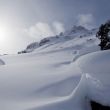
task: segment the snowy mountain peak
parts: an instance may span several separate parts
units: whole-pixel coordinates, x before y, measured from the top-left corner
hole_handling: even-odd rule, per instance
[[[84,37],[90,36],[93,35],[97,34],[96,33],[96,29],[90,30],[89,30],[82,26],[78,26],[74,25],[71,29],[68,30],[63,33],[63,32],[58,35],[50,37],[45,38],[43,39],[39,42],[35,42],[28,45],[26,49],[20,52],[18,52],[19,54],[24,53],[28,53],[34,51],[36,49],[41,47],[45,45],[51,45],[52,44],[53,45],[60,42],[65,42],[69,40],[71,40],[77,37],[81,37],[79,38]]]
[[[80,33],[80,35],[89,33],[91,31],[82,26],[78,26],[74,25],[72,28],[66,31],[65,31],[64,35],[67,36],[74,36],[75,35],[76,37],[76,33],[78,36]]]
[[[86,29],[86,28],[82,26],[77,26],[75,25],[73,26],[71,31],[74,32],[84,31],[88,31],[88,29]]]

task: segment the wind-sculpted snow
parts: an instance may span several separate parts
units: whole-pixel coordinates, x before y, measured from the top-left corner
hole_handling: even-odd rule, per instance
[[[106,105],[109,105],[110,107],[110,97],[109,99],[110,93],[110,81],[109,83],[110,77],[110,51],[108,50],[104,51],[101,51],[92,53],[84,56],[80,58],[77,62],[83,72],[83,73],[87,73],[92,77],[88,77],[88,82],[87,80],[88,88],[89,98],[91,98],[91,99]]]
[[[89,108],[88,104],[89,105],[87,98],[86,100],[86,89],[87,91],[86,84],[86,79],[85,75],[83,75],[78,85],[77,86],[70,95],[63,97],[62,97],[59,99],[57,99],[53,101],[45,102],[43,106],[39,106],[35,108],[29,110],[69,110],[67,109],[71,110],[75,109],[76,110],[85,110],[85,108]]]
[[[107,74],[110,72],[110,61],[109,63],[110,59],[110,50],[107,50],[105,51],[94,52],[88,55],[87,53],[84,57],[83,57],[78,60],[79,63],[78,63],[81,68],[82,68],[85,73],[91,73],[98,74],[96,73],[104,74],[102,73]]]
[[[68,50],[70,51],[65,51],[57,52],[49,54],[39,53],[40,54],[34,53],[17,55],[3,56],[2,55],[2,59],[6,62],[6,66],[1,66],[0,69],[0,109],[3,110],[27,110],[31,108],[33,108],[39,105],[44,105],[42,104],[49,101],[49,100],[53,101],[57,99],[59,100],[61,96],[62,97],[68,96],[73,90],[79,82],[81,75],[80,69],[75,65],[71,65],[71,61],[73,54],[70,53],[73,51]],[[66,64],[65,62],[70,62]],[[74,67],[74,72],[73,70]]]
[[[49,101],[51,102],[44,103],[44,105],[39,107],[39,106],[35,108],[29,110],[69,110],[67,109],[71,110],[75,109],[76,110],[91,110],[91,106],[89,101],[92,100],[93,100],[102,104],[103,105],[109,105],[110,107],[110,97],[109,99],[110,93],[110,81],[109,83],[110,76],[109,71],[110,71],[110,62],[109,64],[110,58],[110,51],[106,51],[102,52],[97,52],[90,54],[84,56],[80,58],[79,59],[76,63],[81,67],[83,74],[81,79],[79,83],[70,95],[64,97],[59,100]],[[106,68],[103,64],[104,63],[105,65],[109,65]],[[105,71],[105,73],[103,73],[102,74],[102,70],[104,70],[103,72]],[[97,73],[97,68],[99,72],[100,71],[101,72]],[[99,66],[103,67],[101,68],[99,68]],[[100,66],[102,65],[104,66]],[[86,73],[87,72],[89,73]]]
[[[110,62],[110,51],[98,51],[100,50],[98,46],[99,41],[95,36],[93,30],[91,33],[84,29],[81,33],[72,35],[67,38],[64,34],[60,34],[60,36],[52,37],[49,38],[49,42],[47,39],[42,41],[41,46],[35,43],[28,46],[29,51],[30,53],[23,54],[17,55],[13,55],[1,56],[1,59],[5,62],[5,66],[0,66],[0,110],[74,110],[72,109],[79,110],[91,110],[90,104],[89,102],[91,99],[95,101],[107,105],[105,104],[110,104],[109,94],[110,92],[109,86],[110,87],[109,81],[110,77],[109,73],[110,65],[109,60]],[[31,47],[34,48],[31,53]],[[83,31],[83,36],[80,36]],[[83,29],[81,28],[80,32]]]

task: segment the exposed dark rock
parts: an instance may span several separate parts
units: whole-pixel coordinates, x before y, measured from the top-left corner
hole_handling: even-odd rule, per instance
[[[106,106],[98,103],[94,101],[90,101],[92,110],[110,110],[110,106]]]

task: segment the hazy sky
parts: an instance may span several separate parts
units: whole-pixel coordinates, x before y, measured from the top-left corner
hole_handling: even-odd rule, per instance
[[[78,25],[83,25],[88,28],[91,28],[96,27],[110,18],[110,0],[0,0],[0,53],[14,53],[25,48],[27,44],[28,44],[34,41],[38,41],[43,38],[47,36],[51,36],[57,34],[61,33],[60,32],[70,28],[71,27],[75,24]]]

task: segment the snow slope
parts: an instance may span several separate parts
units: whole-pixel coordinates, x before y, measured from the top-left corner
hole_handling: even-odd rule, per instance
[[[99,51],[98,43],[100,42],[96,39],[94,30],[90,31],[81,27],[73,27],[76,28],[65,33],[58,35],[60,36],[46,38],[46,43],[44,39],[39,47],[39,43],[34,43],[31,45],[25,50],[26,54],[13,55],[1,56],[1,58],[6,64],[0,66],[0,110],[74,110],[72,109],[79,110],[91,110],[89,100],[92,99],[103,104],[110,104],[110,102],[108,98],[109,94],[109,64],[110,58],[109,51]]]
[[[60,44],[64,42],[71,41],[69,40],[73,41],[71,42],[73,46],[74,41],[77,42],[74,40],[76,37],[76,40],[80,40],[78,39],[80,38],[91,36],[96,34],[97,30],[98,29],[95,29],[89,30],[82,26],[73,26],[71,29],[59,34],[59,35],[54,36],[45,38],[43,39],[39,42],[35,42],[28,45],[25,50],[24,50],[20,52],[18,52],[19,54],[24,53],[28,53],[34,51],[36,49],[40,49],[49,47],[53,47],[51,46],[57,44],[58,49],[59,48],[63,48],[64,47],[59,47],[58,43],[59,44],[60,42]],[[89,43],[92,43],[94,39],[93,40],[89,37],[89,39],[87,39]],[[65,43],[64,45],[66,46]]]
[[[82,69],[83,73],[87,73],[88,75],[88,79],[90,80],[87,80],[88,84],[87,87],[88,85],[88,90],[89,98],[93,100],[97,100],[96,101],[106,105],[109,105],[110,107],[110,97],[109,99],[110,93],[110,81],[109,83],[110,77],[110,72],[109,74],[110,70],[110,50],[105,50],[107,51],[103,51],[95,52],[80,58],[77,62],[81,69]]]
[[[74,65],[70,66],[68,66],[72,60],[72,54],[69,55],[68,51],[64,57],[64,52],[58,52],[49,54],[39,53],[40,54],[35,53],[7,56],[2,57],[6,64],[0,67],[0,109],[5,110],[23,110],[31,108],[33,108],[46,102],[50,100],[53,100],[61,98],[59,97],[67,96],[71,93],[78,83],[80,79],[80,75],[81,73],[79,68]],[[62,87],[66,89],[63,90]],[[74,67],[74,71],[73,73],[73,69]]]

